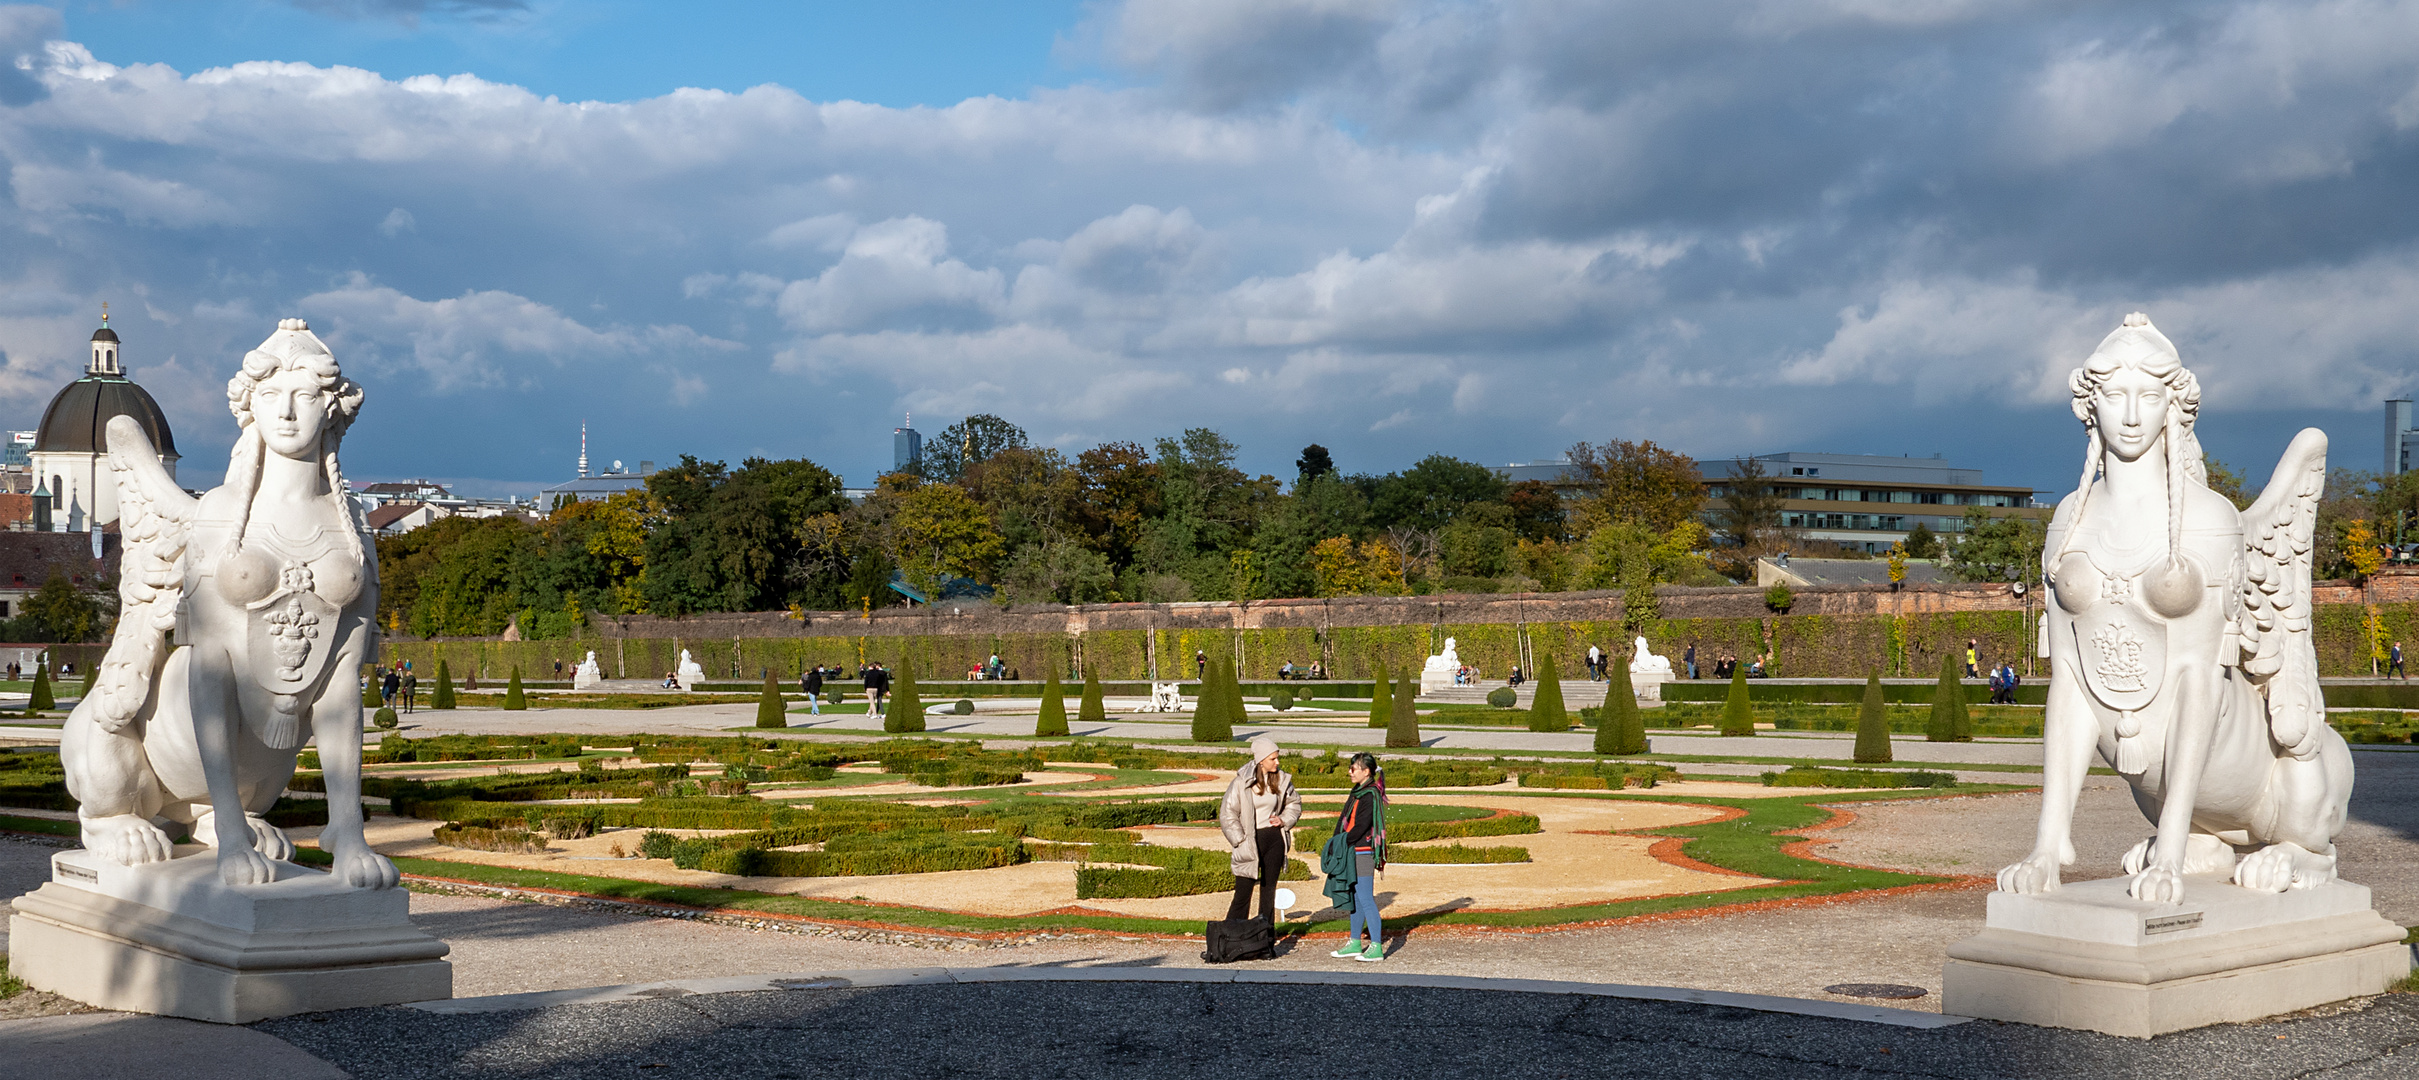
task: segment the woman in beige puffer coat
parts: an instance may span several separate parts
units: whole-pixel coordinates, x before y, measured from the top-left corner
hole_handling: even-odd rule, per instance
[[[1237,882],[1227,918],[1242,919],[1249,913],[1253,885],[1260,886],[1259,916],[1274,920],[1277,883],[1291,848],[1290,831],[1301,816],[1302,802],[1291,775],[1281,770],[1279,749],[1275,741],[1262,737],[1250,743],[1251,760],[1238,770],[1221,803],[1217,821],[1230,850],[1230,866]]]

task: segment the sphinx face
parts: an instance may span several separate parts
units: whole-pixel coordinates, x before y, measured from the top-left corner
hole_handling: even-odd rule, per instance
[[[286,369],[259,383],[252,392],[251,408],[254,422],[269,449],[287,458],[310,459],[318,453],[321,435],[328,420],[328,397],[316,375],[301,369]]]
[[[2173,391],[2165,382],[2136,368],[2126,367],[2120,369],[2102,383],[2092,407],[2095,422],[2108,452],[2123,462],[2137,461],[2158,443],[2164,432]]]

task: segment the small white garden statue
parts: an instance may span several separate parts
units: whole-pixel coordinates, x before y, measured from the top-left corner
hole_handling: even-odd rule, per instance
[[[585,659],[574,670],[574,690],[586,690],[602,682],[601,670],[597,661],[595,651],[587,651]]]
[[[1652,653],[1647,640],[1643,635],[1635,639],[1633,656],[1629,665],[1632,676],[1658,676],[1663,679],[1670,679],[1674,672],[1672,663],[1668,658]]]
[[[1420,692],[1424,695],[1434,694],[1438,690],[1456,685],[1456,678],[1462,664],[1458,655],[1456,638],[1447,637],[1440,653],[1427,658],[1420,677]]]
[[[1144,711],[1155,712],[1175,712],[1184,710],[1182,699],[1180,682],[1153,682],[1150,703]]]
[[[694,661],[688,649],[682,649],[675,679],[680,689],[684,691],[695,691],[705,677],[702,667]]]

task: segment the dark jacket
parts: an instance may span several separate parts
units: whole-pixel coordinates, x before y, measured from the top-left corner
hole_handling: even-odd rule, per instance
[[[823,676],[820,668],[811,669],[803,676],[802,683],[803,691],[809,694],[819,693],[823,686]]]

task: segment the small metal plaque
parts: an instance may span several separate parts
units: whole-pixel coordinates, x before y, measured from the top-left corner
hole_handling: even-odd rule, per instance
[[[66,863],[54,862],[54,880],[70,880],[94,884],[98,884],[100,879],[98,873],[91,869]]]
[[[2202,922],[2204,912],[2193,912],[2147,918],[2144,923],[2144,935],[2155,935],[2197,928]]]

